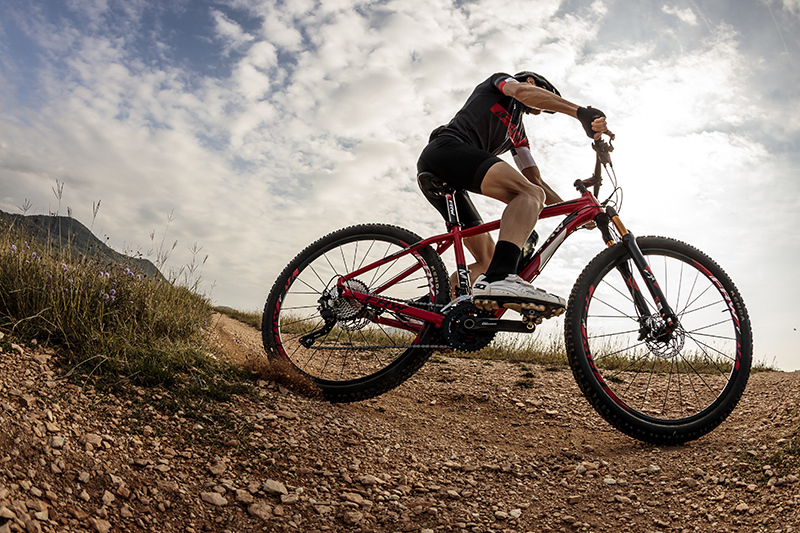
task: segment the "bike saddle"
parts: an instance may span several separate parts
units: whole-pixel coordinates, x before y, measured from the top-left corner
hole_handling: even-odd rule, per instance
[[[444,197],[448,194],[453,194],[457,190],[440,178],[429,172],[421,172],[417,178],[420,189],[427,195]]]

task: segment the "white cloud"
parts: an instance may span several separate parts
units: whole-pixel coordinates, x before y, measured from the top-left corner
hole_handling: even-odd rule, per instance
[[[744,52],[734,28],[721,25],[698,42],[686,42],[681,53],[667,53],[658,46],[659,28],[649,28],[648,41],[621,41],[603,25],[621,6],[596,0],[565,11],[559,0],[466,2],[457,7],[449,0],[400,0],[380,5],[361,0],[303,1],[231,0],[234,11],[208,10],[215,34],[203,36],[220,47],[209,63],[226,54],[224,75],[202,74],[178,63],[157,63],[140,56],[133,43],[140,27],[137,13],[117,33],[87,33],[78,25],[46,23],[44,18],[27,17],[28,33],[39,37],[42,63],[35,76],[48,95],[41,107],[18,105],[8,90],[0,102],[0,209],[13,210],[29,197],[42,212],[53,206],[52,181],[66,181],[65,202],[80,220],[91,220],[91,202],[103,199],[96,228],[112,237],[112,244],[147,247],[149,230],[164,228],[166,213],[175,212],[169,238],[180,240],[172,264],[189,262],[188,246],[197,241],[210,256],[203,275],[216,283],[217,302],[249,309],[261,307],[272,279],[295,253],[318,236],[347,224],[379,221],[403,225],[426,236],[443,228],[440,220],[415,188],[415,163],[431,129],[450,119],[476,84],[495,71],[537,70],[554,82],[569,100],[602,108],[619,136],[614,161],[627,195],[622,216],[639,233],[663,233],[685,238],[712,253],[750,295],[762,293],[742,273],[757,258],[742,249],[741,240],[757,242],[764,254],[770,253],[758,234],[768,223],[763,205],[773,205],[784,236],[798,225],[796,161],[776,159],[768,141],[796,139],[800,108],[792,98],[768,107],[753,80],[753,69],[771,70],[771,62],[754,63]],[[546,178],[567,198],[572,181],[589,173],[594,157],[577,123],[568,117],[547,115],[527,120],[536,156]],[[565,291],[600,240],[589,232],[560,251],[549,272],[553,291]],[[500,215],[501,203],[475,198],[486,219]],[[693,10],[664,7],[662,11],[696,27]],[[89,6],[95,18],[110,16],[98,2]],[[767,199],[771,189],[781,190],[780,202]],[[754,317],[769,307],[756,299]],[[237,18],[244,8],[250,17],[247,24]]]
[[[217,36],[225,43],[226,51],[236,50],[253,41],[254,37],[243,30],[236,22],[231,20],[221,12],[217,10],[212,10],[211,13],[216,25]]]
[[[685,23],[693,26],[698,25],[698,20],[691,8],[681,9],[665,5],[661,8],[664,13],[676,16],[680,20]]]
[[[800,0],[783,0],[783,4],[785,8],[792,12],[792,13],[800,15]]]

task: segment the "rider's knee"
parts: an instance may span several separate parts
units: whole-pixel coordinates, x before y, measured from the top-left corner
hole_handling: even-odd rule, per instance
[[[541,210],[545,204],[546,194],[543,188],[537,185],[529,183],[520,191],[520,194],[525,196],[526,200],[530,203],[532,208],[537,208]]]

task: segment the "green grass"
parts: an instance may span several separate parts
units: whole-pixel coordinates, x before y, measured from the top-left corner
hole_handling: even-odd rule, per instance
[[[60,363],[72,374],[107,379],[122,379],[148,385],[161,384],[169,386],[181,380],[208,385],[225,373],[224,364],[214,357],[203,332],[213,311],[207,299],[196,292],[196,286],[186,286],[144,276],[128,268],[97,261],[87,256],[73,257],[69,250],[37,244],[11,227],[0,227],[0,330],[20,344],[41,344],[57,348]]]
[[[530,370],[524,364],[535,364],[552,368],[566,368],[568,364],[563,338],[561,331],[549,335],[531,334],[507,334],[499,333],[489,346],[475,352],[456,354],[461,357],[480,359],[488,361],[497,360],[520,363],[521,370],[525,371]]]

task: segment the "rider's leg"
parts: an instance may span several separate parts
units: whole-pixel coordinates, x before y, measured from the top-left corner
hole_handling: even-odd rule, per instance
[[[481,193],[508,204],[501,217],[499,240],[486,276],[487,280],[491,282],[503,279],[509,274],[515,274],[521,249],[534,227],[545,201],[545,191],[540,187],[535,185],[505,162],[497,162],[489,168],[481,184]]]
[[[499,238],[489,267],[485,275],[478,278],[472,287],[476,305],[485,308],[493,308],[498,305],[516,309],[516,302],[522,302],[522,308],[529,304],[543,312],[546,306],[555,309],[563,309],[565,302],[563,298],[537,289],[517,276],[517,266],[521,253],[521,249],[531,232],[545,203],[546,194],[543,188],[535,185],[505,162],[496,162],[487,172],[481,184],[481,193],[504,202],[507,206],[501,218]]]

